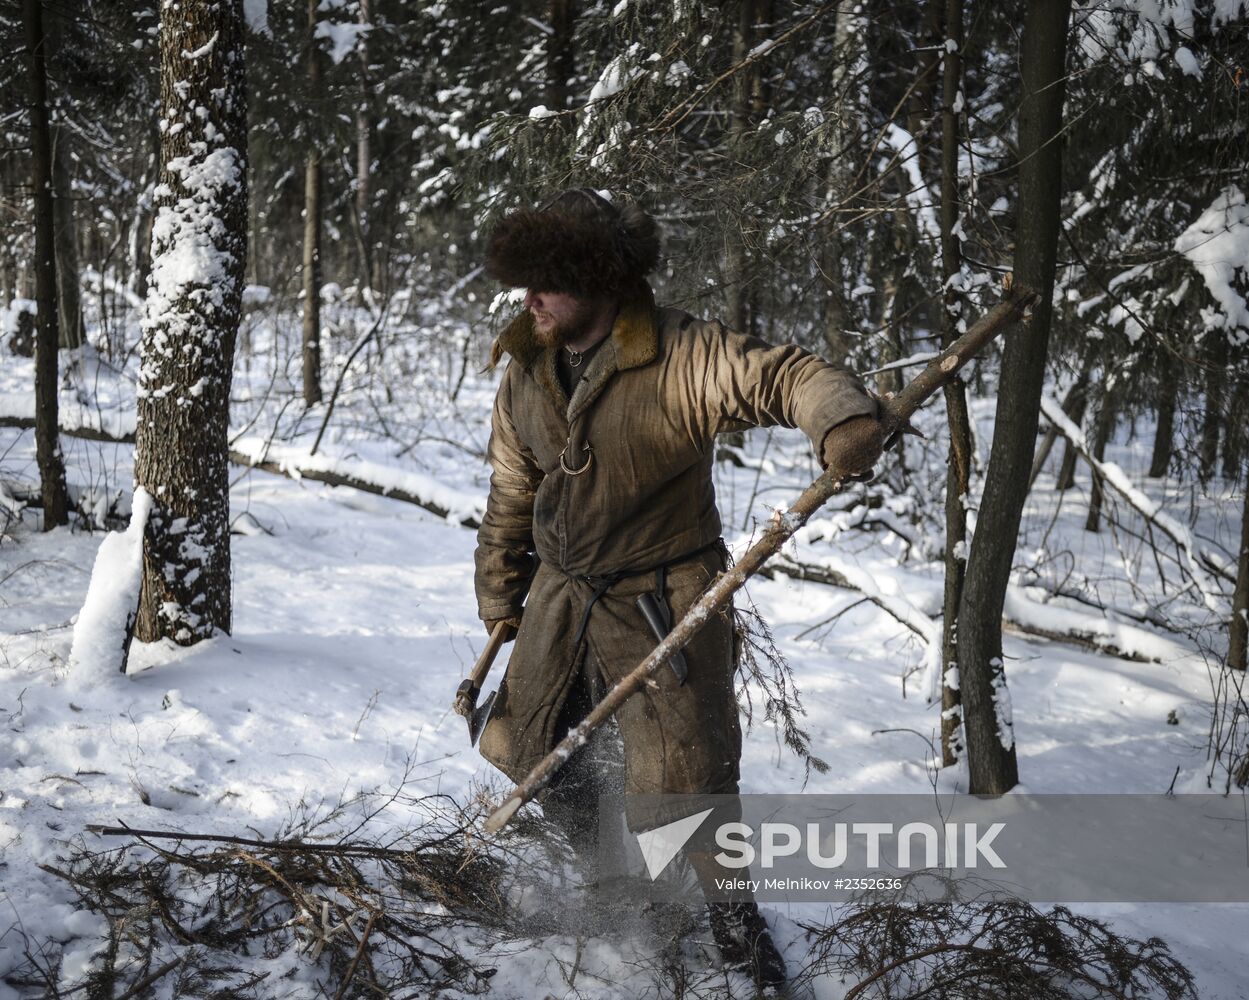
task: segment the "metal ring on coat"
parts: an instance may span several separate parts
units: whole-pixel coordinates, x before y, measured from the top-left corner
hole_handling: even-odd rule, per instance
[[[565,461],[565,455],[567,451],[567,445],[560,454],[559,459],[560,467],[566,474],[575,476],[586,472],[592,463],[593,455],[593,448],[586,442],[583,446],[586,455],[584,464],[579,469],[573,469],[569,468]]]

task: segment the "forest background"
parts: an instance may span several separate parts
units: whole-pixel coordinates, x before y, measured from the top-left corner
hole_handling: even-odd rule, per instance
[[[131,654],[145,667],[232,628],[231,540],[275,530],[238,503],[246,466],[400,498],[458,527],[480,518],[492,376],[482,370],[494,334],[519,306],[482,273],[483,236],[503,211],[582,183],[640,202],[662,225],[665,259],[655,280],[658,299],[775,342],[794,341],[862,374],[886,394],[1018,284],[1041,291],[1041,301],[923,417],[924,438],[899,441],[872,483],[802,536],[775,572],[834,585],[877,608],[917,644],[921,688],[936,708],[930,762],[982,793],[1021,787],[1002,626],[1107,656],[1161,664],[1192,656],[1206,684],[1193,786],[1226,793],[1249,784],[1244,681],[1249,573],[1245,480],[1249,461],[1249,207],[1246,203],[1248,20],[1241,0],[1011,3],[575,2],[240,1],[185,4],[200,43],[172,46],[155,4],[25,2],[0,4],[0,301],[4,319],[0,512],[14,593],[5,658],[91,689]],[[139,641],[102,658],[89,652],[85,627],[30,639],[40,588],[82,606],[84,585],[35,583],[60,558],[89,565],[103,528],[124,529],[136,509],[132,488],[170,482],[202,484],[205,552],[190,559],[150,522],[138,619],[120,624]],[[809,457],[759,434],[724,438],[717,487],[743,535],[813,469]],[[200,140],[233,150],[229,182],[184,189],[219,233],[213,286],[177,257],[170,162]],[[769,718],[808,776],[821,768],[783,672],[754,676]],[[185,399],[212,372],[201,426],[178,432],[150,385],[167,377]],[[213,63],[203,114],[176,121],[180,61]],[[851,537],[878,546],[911,582],[891,587],[836,553]],[[200,339],[205,369],[156,372],[152,345],[176,336]],[[207,309],[187,289],[221,288]],[[195,615],[161,614],[178,601]]]

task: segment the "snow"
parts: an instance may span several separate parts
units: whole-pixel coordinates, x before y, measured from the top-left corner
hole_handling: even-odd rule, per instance
[[[750,60],[756,58],[765,54],[777,45],[777,40],[773,39],[768,39],[754,46],[746,55],[746,60]]]
[[[249,29],[259,34],[270,35],[271,33],[268,23],[268,0],[243,0],[244,15],[246,23]]]
[[[1183,73],[1201,79],[1203,75],[1200,63],[1191,50],[1184,46],[1179,46],[1174,53],[1175,61]]]
[[[37,304],[35,300],[18,297],[13,297],[0,311],[0,337],[7,337],[17,331],[20,315],[27,313],[33,316],[37,315]]]
[[[1249,284],[1249,210],[1244,193],[1233,183],[1225,188],[1209,207],[1175,240],[1175,250],[1186,257],[1202,277],[1218,308],[1203,312],[1209,326],[1237,331],[1242,343],[1249,339],[1249,306],[1244,292],[1236,286],[1238,272],[1242,286]]]
[[[910,186],[905,198],[915,212],[924,235],[935,242],[940,241],[940,228],[934,206],[934,200],[922,176],[918,148],[913,136],[907,130],[891,121],[882,130],[882,143],[893,150],[899,165],[907,176]]]
[[[123,652],[128,630],[138,608],[143,562],[143,537],[152,502],[148,492],[141,487],[134,490],[130,523],[125,532],[110,532],[99,544],[84,604],[75,623],[69,659],[69,684],[75,690],[87,690],[116,676],[123,664]]]
[[[134,643],[126,678],[110,672],[82,698],[77,684],[92,617],[115,624],[130,598],[100,592],[131,579],[142,497],[127,531],[113,535],[66,529],[40,534],[30,510],[0,547],[0,863],[3,867],[0,975],[21,959],[21,939],[5,930],[19,918],[27,934],[64,950],[60,987],[65,993],[97,966],[107,931],[64,884],[41,869],[73,849],[117,846],[81,831],[87,823],[104,822],[220,833],[277,834],[303,806],[320,814],[362,792],[374,803],[402,787],[410,794],[442,793],[464,802],[484,784],[497,804],[510,786],[469,747],[451,699],[486,641],[472,602],[474,533],[407,503],[233,466],[231,500],[234,631],[190,648]],[[1005,687],[997,693],[1029,792],[1157,792],[1175,779],[1178,791],[1205,792],[1212,675],[1190,640],[1127,618],[1167,601],[1175,618],[1211,614],[1199,593],[1156,578],[1149,559],[1126,553],[1137,574],[1127,583],[1113,537],[1082,530],[1088,477],[1082,469],[1075,489],[1059,496],[1046,470],[1029,498],[1006,616],[1024,626],[1089,635],[1145,663],[1009,629],[1004,636]],[[869,507],[864,486],[811,518],[784,551],[789,559],[838,571],[871,596],[780,576],[751,581],[747,595],[768,621],[800,687],[814,753],[833,764],[830,773],[808,775],[759,710],[745,737],[741,772],[745,792],[949,793],[966,788],[966,765],[934,771],[929,760],[942,718],[936,691],[941,605],[940,537],[906,544],[883,524],[921,535],[904,508]],[[481,459],[497,376],[476,375],[478,350],[454,406],[433,407],[450,383],[436,363],[444,350],[454,377],[461,341],[432,325],[441,307],[433,295],[419,325],[394,327],[390,364],[407,348],[423,365],[389,409],[368,393],[370,376],[349,379],[318,456],[307,455],[319,414],[279,422],[271,383],[298,352],[299,324],[250,319],[254,351],[237,365],[231,426],[248,431],[233,447],[286,464],[381,480],[462,512],[479,511],[488,473]],[[578,956],[595,1000],[622,1000],[655,991],[646,969],[654,944],[640,936],[551,934],[502,944],[463,930],[455,939],[467,957],[499,969],[491,995],[546,996]],[[1107,904],[1071,907],[1136,937],[1160,936],[1194,972],[1202,1000],[1241,997],[1248,905]],[[797,432],[748,433],[745,468],[716,464],[716,486],[730,546],[739,553],[776,507],[791,503],[816,470],[809,443]],[[1148,449],[1116,440],[1107,458],[1158,522],[1230,548],[1238,534],[1219,496],[1179,493],[1191,484],[1137,482]],[[71,420],[133,428],[133,362],[122,377],[101,363],[63,388],[60,404]],[[64,438],[70,481],[100,489],[132,482],[132,447]],[[766,905],[763,910],[792,969],[810,958],[801,922],[836,918],[824,906]],[[11,358],[0,369],[0,413],[30,414],[30,359]],[[5,482],[36,477],[31,433],[0,427]],[[314,995],[328,972],[296,947],[275,958],[293,992]],[[944,420],[939,397],[919,418],[940,453],[907,461],[915,474],[944,478],[944,443],[932,429]],[[411,819],[401,804],[369,821],[380,841]],[[977,440],[989,440],[994,399],[971,399]],[[1101,599],[1107,613],[1052,594],[1059,582]],[[414,447],[402,453],[377,427],[380,414]],[[837,1000],[848,986],[821,979],[815,995]],[[327,341],[329,355],[350,349],[351,334]],[[343,815],[342,830],[363,819],[364,803]],[[86,385],[97,395],[99,410],[78,400]],[[927,523],[942,517],[935,487]],[[349,329],[349,302],[332,319]],[[1134,516],[1113,490],[1122,522]]]
[[[587,103],[591,104],[609,98],[622,90],[642,72],[635,67],[630,67],[627,54],[615,56],[605,67],[591,90]]]
[[[341,23],[326,21],[318,21],[315,30],[315,38],[329,41],[328,53],[333,63],[338,65],[353,52],[361,40],[371,29],[371,25],[347,22]]]
[[[1247,7],[1248,0],[1214,0],[1212,22],[1217,27],[1237,19],[1243,14]]]

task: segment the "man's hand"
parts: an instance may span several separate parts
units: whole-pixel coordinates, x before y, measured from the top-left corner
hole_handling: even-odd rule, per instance
[[[503,641],[508,642],[514,639],[518,631],[520,624],[520,617],[512,617],[504,620],[508,627],[505,631]],[[492,635],[495,627],[500,619],[484,621],[484,625],[488,635]]]
[[[823,440],[822,458],[826,468],[831,468],[841,478],[851,478],[868,474],[883,451],[883,434],[880,422],[874,417],[866,415],[852,418],[830,429]]]

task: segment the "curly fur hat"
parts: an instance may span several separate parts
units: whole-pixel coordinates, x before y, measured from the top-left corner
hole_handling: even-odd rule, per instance
[[[491,234],[487,248],[487,270],[490,275],[508,286],[581,295],[616,294],[654,269],[659,259],[659,239],[655,222],[645,211],[633,204],[615,205],[589,187],[561,191],[534,209],[518,209],[506,215]]]

